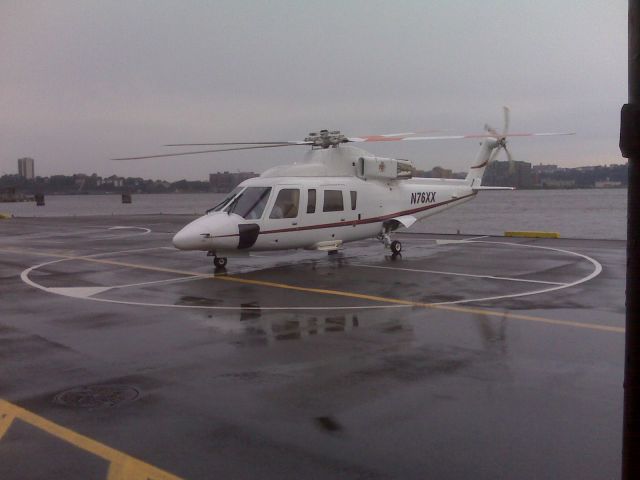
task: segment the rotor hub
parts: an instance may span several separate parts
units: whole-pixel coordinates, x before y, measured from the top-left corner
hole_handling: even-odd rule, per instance
[[[303,141],[308,142],[314,147],[325,149],[331,147],[336,147],[342,143],[346,143],[350,140],[338,130],[330,131],[325,129],[318,132],[310,132],[308,136]]]

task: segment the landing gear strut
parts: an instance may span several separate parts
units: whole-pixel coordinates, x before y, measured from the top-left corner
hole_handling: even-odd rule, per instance
[[[385,226],[382,232],[376,237],[384,244],[385,248],[389,248],[394,258],[400,254],[402,250],[402,245],[400,241],[396,240],[391,240],[389,233],[392,230],[387,226]]]
[[[390,248],[390,246],[392,242],[391,238],[388,232],[389,231],[385,229],[377,236],[378,240],[379,240],[384,244],[385,248]]]

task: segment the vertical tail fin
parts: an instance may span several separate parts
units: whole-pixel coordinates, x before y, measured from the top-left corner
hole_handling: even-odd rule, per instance
[[[481,185],[483,175],[486,168],[493,159],[493,153],[495,148],[499,146],[499,142],[493,138],[486,138],[481,144],[481,146],[476,158],[465,179],[468,184],[473,187],[477,187]]]

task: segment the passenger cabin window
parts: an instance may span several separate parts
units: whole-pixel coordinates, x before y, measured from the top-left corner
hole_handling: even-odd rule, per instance
[[[270,219],[287,218],[296,218],[298,215],[298,210],[300,191],[299,189],[283,189],[280,190],[270,215]]]
[[[229,214],[233,213],[241,216],[246,219],[257,219],[261,218],[268,200],[271,191],[271,187],[248,187],[237,197],[231,203],[227,210]]]
[[[343,195],[341,190],[324,190],[323,212],[343,211],[344,209]]]
[[[351,210],[356,210],[357,196],[357,191],[350,191],[351,206]]]
[[[308,192],[308,197],[307,208],[306,213],[311,214],[311,213],[315,213],[316,207],[316,189],[309,189]]]

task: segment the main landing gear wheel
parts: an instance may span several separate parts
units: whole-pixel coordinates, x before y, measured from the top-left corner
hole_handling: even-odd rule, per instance
[[[402,245],[400,241],[396,240],[393,240],[390,245],[390,249],[393,255],[398,255],[401,253],[402,249]]]
[[[227,258],[225,257],[214,257],[213,263],[216,268],[225,268],[227,264]]]

